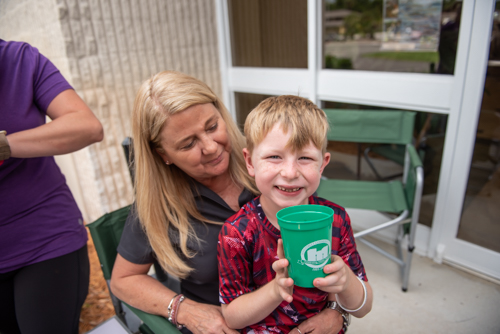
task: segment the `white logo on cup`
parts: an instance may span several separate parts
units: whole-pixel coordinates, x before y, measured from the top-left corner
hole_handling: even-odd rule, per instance
[[[330,257],[330,251],[331,245],[330,240],[323,239],[311,243],[307,245],[302,249],[301,254],[301,260],[298,260],[298,263],[302,265],[306,265],[309,267],[316,269],[322,268],[328,261]]]

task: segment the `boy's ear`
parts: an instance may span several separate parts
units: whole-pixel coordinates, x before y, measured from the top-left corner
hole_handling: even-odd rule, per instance
[[[323,161],[320,170],[320,174],[322,174],[324,170],[324,168],[328,165],[330,161],[331,155],[329,152],[326,152],[323,157]]]
[[[251,155],[248,149],[246,148],[243,149],[243,154],[247,169],[248,172],[250,176],[255,177],[254,167],[252,161]]]

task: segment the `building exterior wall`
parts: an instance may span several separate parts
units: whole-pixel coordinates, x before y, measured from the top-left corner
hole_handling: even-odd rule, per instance
[[[91,222],[103,214],[129,204],[133,201],[133,190],[121,143],[124,138],[131,135],[130,119],[135,93],[142,82],[155,73],[165,70],[177,70],[194,76],[207,83],[217,94],[221,94],[214,1],[151,0],[141,1],[113,0],[0,0],[0,39],[25,41],[36,47],[55,64],[103,124],[105,136],[103,141],[67,156],[58,157],[57,161],[64,173],[87,222]]]

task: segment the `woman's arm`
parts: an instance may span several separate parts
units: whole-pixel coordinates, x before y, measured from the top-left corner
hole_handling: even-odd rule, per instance
[[[20,158],[27,158],[58,155],[65,154],[76,151],[103,139],[103,130],[102,125],[82,99],[78,96],[74,90],[69,89],[62,92],[55,97],[49,105],[47,109],[47,114],[53,121],[31,129],[6,135],[9,143],[11,151],[11,157]]]
[[[301,323],[299,327],[300,327],[300,332],[295,330],[290,332],[292,334],[304,333],[325,334],[337,334],[343,327],[343,318],[341,314],[337,311],[329,308],[325,308],[324,310]]]
[[[168,316],[167,308],[170,301],[177,293],[167,288],[157,280],[147,274],[152,264],[135,264],[125,259],[119,254],[118,254],[114,265],[110,285],[112,292],[121,300],[131,305],[148,313],[160,315],[164,317]]]
[[[148,313],[155,314],[168,318],[168,305],[176,293],[166,287],[154,278],[147,275],[151,264],[135,264],[125,259],[118,253],[113,269],[111,281],[111,290],[119,299],[131,305]],[[206,304],[198,303],[189,299],[185,299],[179,306],[177,317],[177,322],[184,325],[195,334],[214,333],[220,334],[222,332],[230,334],[235,334],[239,333],[228,328],[222,316],[220,307]]]

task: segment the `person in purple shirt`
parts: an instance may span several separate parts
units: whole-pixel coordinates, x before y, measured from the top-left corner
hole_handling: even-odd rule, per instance
[[[86,245],[87,234],[80,211],[53,156],[72,152],[103,139],[103,132],[101,123],[68,83],[54,65],[35,48],[26,43],[0,40],[0,333],[78,333],[80,311],[88,291],[89,279],[89,263]],[[46,115],[53,121],[46,124]]]

